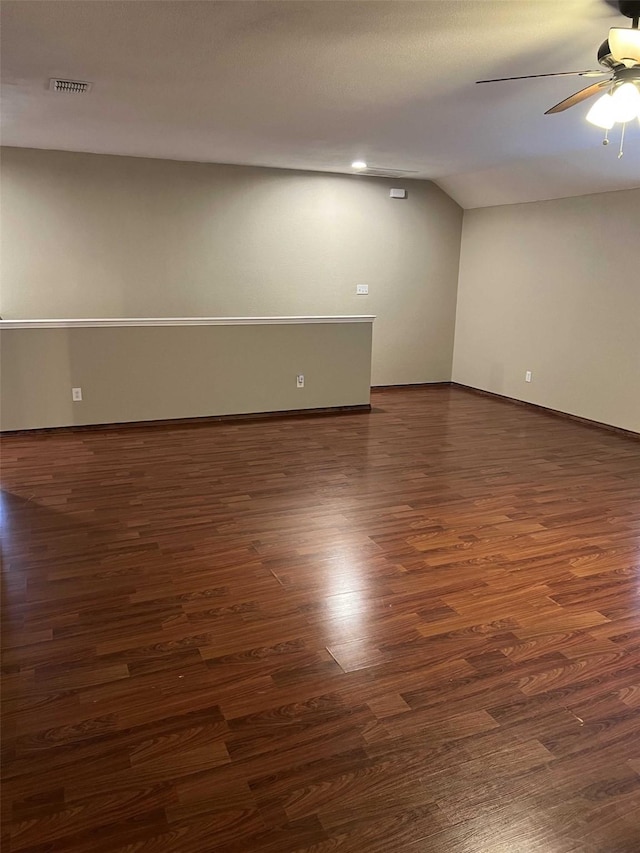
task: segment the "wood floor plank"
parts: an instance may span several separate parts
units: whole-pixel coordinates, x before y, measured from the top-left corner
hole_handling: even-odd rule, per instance
[[[3,851],[79,853],[452,853],[638,853],[640,844],[640,442],[450,386],[373,392],[371,412],[224,423],[174,424],[8,435],[2,437]]]

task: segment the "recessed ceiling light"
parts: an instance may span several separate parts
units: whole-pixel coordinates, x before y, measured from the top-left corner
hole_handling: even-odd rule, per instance
[[[358,170],[362,170],[367,168],[367,163],[361,160],[357,160],[352,162],[351,167],[354,169]]]

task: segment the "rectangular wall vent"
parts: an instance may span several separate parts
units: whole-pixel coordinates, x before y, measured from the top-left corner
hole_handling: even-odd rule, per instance
[[[91,82],[71,80],[56,78],[51,78],[49,86],[50,90],[55,92],[78,93],[85,93],[89,92],[92,86]]]

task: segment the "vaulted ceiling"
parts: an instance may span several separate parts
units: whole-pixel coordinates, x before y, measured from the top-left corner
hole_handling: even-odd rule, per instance
[[[2,7],[2,103],[4,145],[343,172],[349,172],[351,161],[360,157],[375,167],[408,172],[408,176],[433,179],[465,208],[640,187],[640,124],[628,128],[624,158],[618,159],[615,141],[605,149],[600,131],[585,122],[588,103],[549,117],[543,111],[589,82],[576,76],[475,85],[475,79],[597,68],[595,53],[611,26],[628,26],[609,0],[408,0],[270,0],[217,2],[210,0],[4,0]],[[93,89],[86,95],[55,94],[47,88],[52,76],[92,81]]]

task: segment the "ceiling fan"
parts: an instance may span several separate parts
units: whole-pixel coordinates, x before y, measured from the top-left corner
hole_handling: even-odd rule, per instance
[[[592,107],[587,116],[589,122],[608,131],[617,122],[624,124],[636,117],[640,119],[640,0],[619,0],[618,6],[621,13],[632,20],[632,28],[612,27],[607,38],[600,46],[597,56],[598,62],[604,70],[593,70],[529,75],[477,81],[477,83],[487,83],[545,77],[564,76],[596,77],[606,75],[606,79],[594,83],[568,97],[546,111],[545,115],[559,113],[603,91],[605,92]]]

